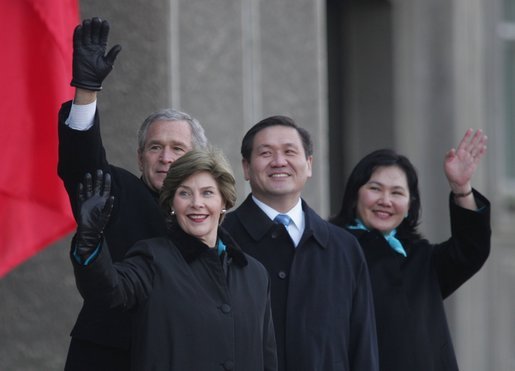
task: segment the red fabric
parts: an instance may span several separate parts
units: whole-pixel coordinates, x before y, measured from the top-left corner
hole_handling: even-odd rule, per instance
[[[72,38],[73,29],[79,22],[78,0],[2,0],[0,4],[1,25],[0,30],[0,80],[3,86],[0,91],[0,277],[56,240],[73,230],[75,226],[65,189],[57,174],[57,114],[61,103],[74,97],[70,84],[71,76]]]

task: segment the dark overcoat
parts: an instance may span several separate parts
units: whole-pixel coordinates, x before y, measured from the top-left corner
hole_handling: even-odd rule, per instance
[[[59,154],[58,173],[64,182],[75,216],[77,211],[77,195],[78,183],[83,181],[85,172],[95,173],[98,168],[112,175],[112,187],[111,194],[115,196],[115,205],[108,225],[105,231],[105,236],[113,262],[120,261],[131,247],[139,240],[166,235],[166,225],[162,210],[157,203],[158,194],[150,190],[142,180],[126,170],[109,165],[101,139],[98,112],[96,113],[93,127],[86,131],[71,130],[65,123],[70,111],[71,101],[62,105],[59,114]],[[77,355],[78,359],[87,356],[90,362],[95,362],[95,344],[112,348],[121,349],[123,353],[111,351],[102,352],[107,357],[117,354],[128,359],[130,343],[130,320],[128,312],[121,313],[118,309],[101,310],[84,303],[71,334],[75,338],[91,342],[90,347],[84,350],[85,355]],[[75,347],[69,351],[81,351]],[[102,364],[108,360],[99,360]]]
[[[379,232],[370,232],[359,230],[350,230],[358,239],[366,256],[373,289],[376,317],[380,364],[380,371],[457,371],[458,367],[446,318],[443,301],[482,267],[489,254],[490,248],[490,206],[488,200],[478,193],[474,192],[478,204],[482,206],[482,210],[478,212],[460,208],[450,199],[451,238],[440,244],[430,244],[427,240],[409,241],[399,237],[407,253],[406,258],[394,251]]]
[[[173,232],[173,241],[169,238],[157,238],[138,242],[123,261],[113,265],[106,248],[87,266],[78,265],[72,255],[77,282],[86,301],[101,306],[121,306],[126,309],[135,309],[132,339],[132,370],[152,370],[175,371],[196,370],[273,371],[277,370],[276,350],[269,295],[270,281],[266,269],[256,260],[242,252],[226,233],[219,231],[219,236],[227,247],[221,257],[211,248],[176,227]]]
[[[361,250],[355,238],[343,229],[322,220],[303,200],[302,205],[306,220],[305,231],[296,249],[284,226],[276,224],[258,207],[250,196],[233,212],[227,215],[223,225],[246,253],[253,256],[265,265],[271,277],[272,287],[272,310],[278,348],[279,371],[374,371],[378,369],[377,346],[371,289],[366,264]]]

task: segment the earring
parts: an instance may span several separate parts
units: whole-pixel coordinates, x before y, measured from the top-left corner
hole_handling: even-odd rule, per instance
[[[170,211],[170,215],[173,216],[175,215],[175,211],[173,209]]]
[[[221,210],[221,214],[225,214],[226,213],[226,209],[225,208]]]

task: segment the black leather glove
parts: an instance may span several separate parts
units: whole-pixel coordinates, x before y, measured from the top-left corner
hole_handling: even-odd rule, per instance
[[[114,197],[110,196],[111,182],[110,174],[103,175],[102,170],[97,170],[95,182],[93,187],[91,174],[85,173],[84,182],[79,184],[79,192],[78,196],[79,214],[77,231],[75,239],[75,254],[79,256],[82,263],[95,251],[102,239],[104,230],[109,220],[111,212],[113,207]]]
[[[75,29],[73,39],[73,78],[71,82],[72,86],[89,90],[98,91],[102,90],[102,82],[112,69],[114,61],[121,49],[120,45],[113,46],[109,52],[105,55],[110,26],[108,22],[97,17],[91,19],[87,19],[83,21],[82,25],[78,25]]]

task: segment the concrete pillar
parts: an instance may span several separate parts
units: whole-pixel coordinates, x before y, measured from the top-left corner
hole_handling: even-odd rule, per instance
[[[104,142],[110,162],[137,173],[136,150],[136,131],[143,119],[152,111],[170,106],[190,113],[202,123],[212,144],[223,148],[233,166],[238,180],[239,202],[249,191],[242,177],[239,149],[241,140],[246,130],[260,119],[273,114],[288,114],[312,133],[315,144],[314,175],[305,190],[304,197],[311,206],[325,216],[328,209],[328,195],[325,50],[325,9],[323,0],[250,0],[209,2],[197,0],[171,0],[107,2],[102,0],[81,1],[81,18],[99,16],[109,20],[112,27],[109,44],[121,43],[122,49],[112,73],[106,80],[98,101]],[[31,259],[0,281],[0,370],[57,370],[63,368],[71,331],[82,302],[75,285],[68,254],[70,240],[70,235]]]

